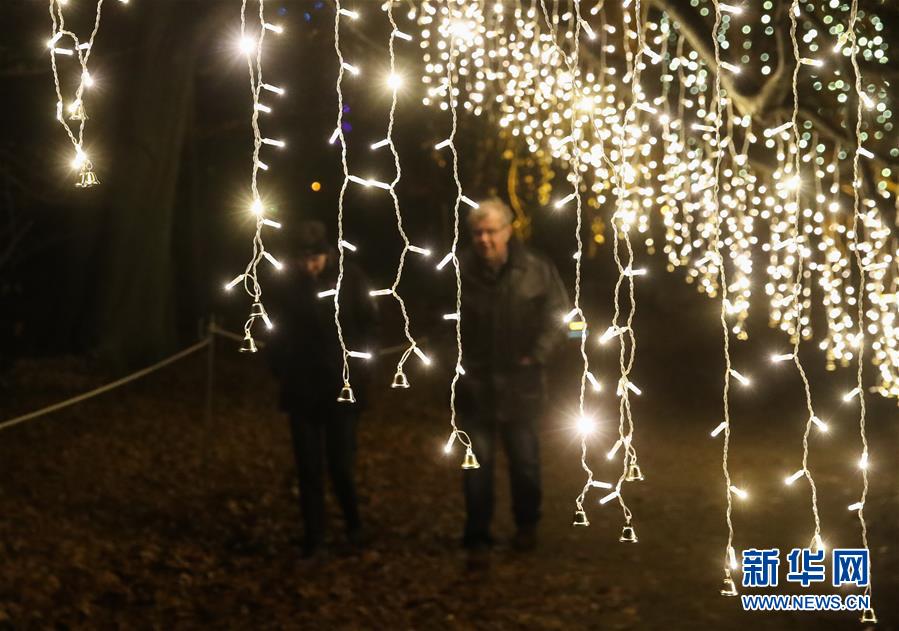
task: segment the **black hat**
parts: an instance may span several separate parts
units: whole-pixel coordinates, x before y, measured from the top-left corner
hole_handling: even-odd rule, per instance
[[[325,226],[322,222],[314,220],[306,220],[298,223],[292,231],[292,240],[291,247],[297,249],[301,255],[310,255],[327,253],[331,248],[327,238],[327,232]]]

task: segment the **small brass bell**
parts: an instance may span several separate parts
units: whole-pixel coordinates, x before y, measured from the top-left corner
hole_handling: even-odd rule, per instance
[[[82,167],[79,176],[79,180],[75,185],[76,187],[83,188],[90,188],[100,183],[100,182],[93,170],[90,162],[86,162]]]
[[[620,542],[633,543],[637,543],[638,539],[634,528],[630,525],[625,525],[622,530],[622,533],[619,539]]]
[[[345,383],[340,392],[337,398],[337,401],[343,403],[355,403],[355,399],[353,391],[351,387],[348,383]]]
[[[625,481],[630,482],[639,481],[643,481],[644,477],[641,470],[639,466],[636,462],[632,462],[629,466]]]
[[[479,464],[471,447],[467,447],[466,451],[461,468],[467,470],[480,468],[480,464]]]
[[[89,119],[86,113],[82,102],[79,100],[74,108],[70,108],[70,114],[69,119],[73,121],[85,121]]]
[[[732,578],[728,574],[723,580],[723,585],[721,591],[721,595],[730,597],[737,596],[738,594],[735,584]]]
[[[242,343],[240,347],[240,352],[255,353],[257,352],[257,348],[254,340],[249,332],[247,332]]]
[[[260,302],[254,302],[251,308],[250,317],[262,317],[266,314],[263,306]]]
[[[401,388],[406,389],[410,387],[408,380],[406,376],[402,371],[398,371],[394,376],[391,388]]]
[[[877,619],[873,608],[868,607],[864,609],[861,617],[860,621],[864,623],[870,623],[875,624],[877,623]]]
[[[585,510],[577,510],[574,515],[573,526],[589,526],[589,522]]]

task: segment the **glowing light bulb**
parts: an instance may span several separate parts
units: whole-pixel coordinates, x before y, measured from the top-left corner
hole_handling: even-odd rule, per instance
[[[810,418],[811,421],[820,431],[825,433],[829,431],[829,427],[826,423],[816,416],[812,415]]]
[[[245,278],[245,274],[241,274],[233,279],[229,283],[225,284],[224,288],[226,291],[230,291],[232,289],[238,284]]]
[[[432,361],[418,346],[414,346],[413,351],[425,365],[431,365]]]
[[[256,46],[256,42],[253,38],[248,36],[244,36],[239,40],[238,44],[239,50],[245,54],[250,54],[255,50]]]
[[[710,433],[711,437],[717,437],[723,430],[727,428],[728,423],[725,421],[723,421]]]
[[[729,486],[731,492],[741,499],[744,500],[748,498],[748,493],[744,490],[734,485]]]
[[[577,197],[577,193],[572,193],[554,203],[554,208],[558,209],[562,207]]]
[[[795,356],[791,353],[784,354],[772,354],[770,358],[772,362],[777,363],[792,360]]]
[[[804,469],[800,469],[791,475],[787,477],[784,481],[786,485],[791,485],[796,482],[799,478],[803,476],[805,472]]]
[[[750,379],[740,373],[734,369],[730,369],[729,373],[743,385],[748,387],[751,383]]]
[[[576,422],[576,428],[578,433],[583,436],[586,436],[595,431],[596,425],[593,418],[586,416],[580,416]]]
[[[283,264],[268,252],[264,250],[263,255],[275,269],[279,271],[283,269]]]
[[[737,569],[738,567],[735,551],[732,546],[728,546],[727,552],[728,562],[731,569]]]
[[[453,260],[454,254],[453,252],[449,252],[436,266],[436,270],[442,270],[447,264]]]
[[[599,499],[599,504],[603,505],[611,501],[620,496],[620,494],[617,490],[610,493]]]
[[[471,199],[464,195],[463,194],[460,198],[461,201],[473,208],[479,208],[479,204]]]
[[[396,90],[400,88],[403,84],[403,78],[399,75],[395,73],[391,73],[388,77],[387,84],[392,90]]]

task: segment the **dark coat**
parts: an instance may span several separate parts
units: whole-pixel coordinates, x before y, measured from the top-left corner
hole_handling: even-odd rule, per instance
[[[564,337],[563,317],[569,309],[567,293],[556,269],[550,261],[513,239],[510,243],[509,257],[505,265],[497,272],[490,270],[473,251],[464,252],[459,259],[462,276],[462,321],[463,367],[467,373],[459,379],[458,400],[459,412],[466,415],[492,414],[500,421],[531,418],[542,410],[546,398],[545,375],[546,360]],[[525,357],[534,361],[529,367],[520,364]]]
[[[342,357],[335,324],[333,297],[318,298],[318,293],[335,287],[337,275],[336,253],[331,252],[325,269],[317,279],[313,279],[296,270],[285,270],[276,285],[269,284],[267,288],[266,305],[275,327],[266,344],[265,351],[270,366],[281,387],[280,404],[282,409],[289,412],[317,409],[334,403],[342,385]],[[368,283],[361,270],[346,260],[340,298],[340,321],[347,349],[376,353],[377,306],[369,295]],[[370,372],[367,360],[350,358],[350,377],[358,408],[364,407]]]

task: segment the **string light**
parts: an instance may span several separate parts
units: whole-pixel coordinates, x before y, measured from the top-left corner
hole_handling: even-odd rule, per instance
[[[851,94],[841,58],[824,58],[821,51],[833,48],[842,58],[860,54],[871,65],[889,63],[887,38],[874,36],[884,25],[874,10],[852,17],[853,35],[843,28],[846,8],[809,3],[817,19],[791,6],[792,18],[811,26],[794,32],[793,64],[769,64],[773,45],[758,50],[758,28],[781,45],[789,35],[772,22],[774,5],[718,5],[713,37],[719,52],[714,64],[690,44],[696,38],[663,11],[651,12],[642,24],[632,2],[622,2],[622,28],[606,24],[600,2],[589,12],[602,22],[588,24],[596,39],[594,43],[572,4],[551,13],[542,6],[521,4],[497,13],[473,2],[457,15],[459,82],[448,92],[445,76],[448,49],[436,39],[431,1],[423,0],[417,15],[425,64],[425,103],[448,109],[451,95],[471,114],[495,113],[502,138],[542,170],[561,163],[568,174],[578,152],[583,202],[597,211],[615,203],[611,224],[620,276],[614,298],[634,276],[629,241],[641,237],[652,251],[651,220],[660,215],[665,233],[663,248],[670,272],[681,267],[687,281],[720,303],[723,334],[746,341],[749,310],[761,294],[770,324],[790,335],[794,352],[777,352],[771,361],[794,364],[807,390],[801,342],[817,337],[829,370],[848,365],[866,348],[876,369],[871,391],[899,398],[899,332],[896,319],[899,287],[895,236],[876,199],[861,199],[861,186],[868,182],[886,199],[895,185],[896,175],[879,156],[899,157],[899,150],[886,145],[893,129],[888,90],[858,77],[857,102],[869,110],[863,147],[859,130],[853,152],[840,147],[839,129],[826,131],[794,114],[786,120],[761,115],[734,85],[735,73],[768,75],[772,85],[791,71],[810,77],[809,88],[819,92],[823,108],[839,112]],[[533,190],[542,207],[573,208],[568,176],[552,187],[545,178]],[[632,330],[618,312],[610,327],[597,338],[603,343],[620,340],[626,369],[632,360]],[[659,90],[650,98],[639,84],[640,71],[651,64],[660,75]],[[618,441],[609,453],[630,452],[628,409],[622,411]],[[808,394],[804,455],[809,431],[827,431]],[[874,162],[870,177],[842,172],[851,156]],[[586,36],[581,62],[575,73],[564,62],[582,38]],[[851,188],[856,199],[852,227],[841,196]],[[813,331],[811,315],[815,298],[823,305],[824,322]],[[768,262],[753,279],[756,249],[768,254]],[[775,166],[759,169],[753,155],[769,153]],[[723,377],[747,385],[748,378],[730,366]],[[741,15],[754,12],[733,37],[726,32]],[[715,438],[726,432],[725,450],[729,444],[729,418],[711,432]],[[733,545],[725,547],[725,568],[735,569]],[[849,402],[864,394],[861,382],[847,394]],[[725,593],[737,594],[729,573],[725,572]],[[586,514],[576,511],[574,524],[587,525]],[[607,64],[605,55],[621,56],[623,64]],[[822,542],[816,517],[813,545]],[[855,286],[853,266],[865,272]],[[569,322],[580,325],[582,316],[576,313]],[[721,59],[725,49],[734,57]]]
[[[345,62],[341,47],[340,34],[341,16],[354,20],[359,18],[358,13],[341,7],[341,0],[335,0],[334,35],[334,47],[338,64],[338,71],[335,89],[337,94],[337,118],[334,131],[329,141],[331,145],[338,141],[340,145],[340,155],[343,179],[338,195],[337,214],[338,243],[344,242],[344,203],[346,190],[351,181],[368,186],[371,182],[350,174],[348,164],[348,153],[343,121],[344,109],[344,98],[342,87],[345,72],[352,72],[351,68],[356,68]],[[355,398],[350,379],[349,357],[353,357],[347,348],[340,318],[340,294],[345,271],[345,248],[338,247],[338,272],[335,287],[333,291],[334,319],[338,340],[342,353],[342,376],[343,384],[337,398],[338,403],[355,403]]]
[[[474,208],[478,207],[477,203],[463,195],[459,171],[459,160],[458,151],[454,141],[458,130],[458,103],[454,87],[458,77],[457,61],[458,57],[458,47],[462,44],[464,39],[454,27],[458,12],[462,10],[464,0],[445,0],[443,7],[443,18],[439,26],[439,30],[448,48],[445,81],[448,97],[448,106],[451,116],[451,129],[448,138],[444,141],[452,156],[452,176],[457,191],[453,206],[453,239],[450,251],[438,265],[439,270],[452,261],[455,277],[455,313],[460,315],[455,320],[456,362],[450,384],[450,419],[451,432],[444,450],[449,454],[451,445],[458,440],[466,449],[462,465],[462,469],[474,469],[480,466],[476,458],[471,441],[467,433],[458,427],[456,414],[456,392],[458,380],[464,373],[462,366],[463,353],[461,332],[462,292],[461,272],[457,252],[460,236],[460,206],[462,202]]]
[[[75,186],[79,188],[89,188],[101,183],[93,169],[93,165],[84,150],[84,133],[88,117],[84,103],[85,89],[94,86],[95,82],[88,70],[88,64],[101,21],[103,0],[97,0],[93,25],[87,41],[82,43],[75,33],[66,28],[63,7],[65,0],[49,0],[49,12],[51,20],[51,36],[47,44],[57,101],[56,110],[56,118],[63,128],[72,145],[75,155],[72,165],[79,173]],[[68,108],[68,117],[63,111],[64,100],[57,60],[57,55],[68,57],[76,57],[79,65],[78,75],[79,81],[72,100]],[[72,43],[72,48],[66,48],[58,45],[67,37]],[[78,122],[77,131],[73,131],[70,122]]]
[[[593,486],[594,474],[587,462],[587,439],[595,427],[593,420],[585,412],[585,397],[586,385],[589,380],[595,391],[599,389],[599,383],[589,369],[589,359],[586,352],[587,330],[587,323],[580,305],[583,242],[582,237],[583,210],[580,192],[581,182],[581,156],[579,145],[575,143],[571,152],[569,180],[574,190],[554,204],[557,209],[573,201],[575,202],[575,231],[576,251],[575,256],[574,307],[562,320],[566,323],[572,323],[576,317],[583,325],[583,330],[580,336],[580,352],[582,363],[582,370],[578,394],[578,431],[581,441],[581,467],[588,477],[575,502],[576,506],[574,523],[578,525],[581,515],[585,514],[583,503],[589,489]],[[579,2],[573,2],[574,14],[573,18],[574,30],[571,54],[566,54],[562,49],[557,38],[555,15],[550,17],[544,0],[540,0],[543,16],[552,37],[552,42],[556,52],[563,60],[570,76],[575,98],[579,96],[580,69],[579,60],[579,32],[587,23],[581,18]],[[570,139],[581,136],[582,132],[579,119],[572,118],[568,136],[557,144],[565,144]],[[590,30],[586,32],[591,39],[595,39],[595,34]]]
[[[269,166],[260,160],[262,144],[271,145],[279,143],[281,148],[286,144],[281,141],[264,142],[259,123],[259,112],[270,112],[271,108],[260,103],[260,95],[266,84],[263,79],[262,53],[266,32],[278,32],[265,27],[265,0],[258,0],[258,11],[255,16],[254,30],[258,28],[258,35],[248,34],[248,0],[242,0],[239,47],[246,57],[252,98],[251,128],[253,135],[253,146],[250,185],[250,211],[255,220],[252,255],[244,272],[225,286],[228,291],[241,282],[253,305],[244,326],[244,337],[240,350],[244,352],[256,353],[257,348],[252,330],[256,320],[261,319],[269,330],[274,326],[262,304],[262,290],[258,274],[258,265],[263,258],[277,271],[283,270],[283,264],[266,250],[263,240],[263,227],[279,229],[282,223],[269,219],[266,215],[266,208],[259,190],[258,181],[259,170],[267,171]]]
[[[853,392],[859,399],[860,406],[859,421],[859,433],[862,445],[862,454],[859,464],[862,474],[862,491],[857,512],[861,530],[862,546],[869,552],[869,546],[864,508],[869,488],[868,469],[868,445],[866,431],[866,403],[863,389],[865,315],[866,267],[862,258],[862,241],[860,234],[862,228],[859,187],[857,184],[860,180],[860,156],[862,152],[862,128],[863,120],[862,79],[858,59],[857,25],[858,13],[858,0],[852,0],[848,28],[850,48],[850,60],[854,75],[854,86],[856,97],[855,152],[852,163],[853,183],[853,210],[852,227],[854,260],[858,270],[857,311],[856,319],[859,343],[857,354],[856,386]],[[869,605],[863,612],[861,621],[875,623],[877,619],[873,607]],[[869,573],[869,579],[865,588],[865,595],[871,598],[872,580]]]
[[[815,549],[822,546],[820,532],[821,528],[817,496],[817,486],[808,465],[809,451],[809,436],[813,425],[826,429],[826,425],[815,415],[809,381],[800,357],[800,347],[803,336],[804,306],[802,295],[805,261],[810,255],[802,245],[802,238],[801,143],[798,119],[799,113],[799,102],[798,79],[801,65],[820,65],[801,56],[797,34],[798,22],[801,12],[798,0],[793,0],[789,11],[790,25],[789,32],[794,61],[791,83],[793,103],[790,125],[792,145],[790,149],[792,157],[792,175],[787,181],[786,190],[790,196],[787,209],[792,237],[783,242],[783,247],[773,249],[777,251],[785,247],[789,253],[795,252],[795,270],[793,278],[792,295],[784,306],[789,305],[792,324],[793,349],[789,355],[802,381],[808,414],[802,439],[802,473],[809,483],[814,530],[811,547]]]
[[[735,564],[731,562],[731,552],[733,548],[734,530],[732,518],[732,499],[735,494],[743,500],[746,496],[746,492],[732,484],[728,460],[731,432],[729,395],[730,379],[734,372],[731,366],[730,347],[730,330],[727,320],[727,304],[729,287],[721,247],[721,236],[722,212],[720,195],[721,164],[723,159],[721,129],[722,110],[721,73],[715,72],[711,116],[714,123],[714,147],[718,149],[714,162],[712,178],[712,208],[713,222],[712,249],[718,273],[721,296],[719,318],[723,339],[724,368],[722,397],[723,407],[723,421],[715,431],[723,431],[722,468],[724,475],[726,505],[725,518],[728,534],[725,550],[724,575],[721,594],[725,596],[735,596],[737,592],[731,573]],[[717,68],[721,65],[719,36],[722,22],[722,11],[718,0],[713,0],[715,19],[712,32],[714,59]]]

